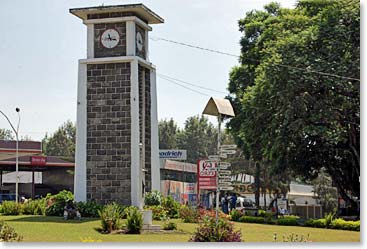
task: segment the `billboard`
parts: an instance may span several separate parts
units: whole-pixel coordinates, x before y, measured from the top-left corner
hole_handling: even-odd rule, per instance
[[[197,173],[197,182],[198,190],[214,190],[217,188],[216,179],[216,171],[217,163],[213,161],[203,160],[198,160]]]
[[[186,160],[187,158],[187,151],[185,150],[159,150],[159,158],[161,159],[165,159],[182,160]]]

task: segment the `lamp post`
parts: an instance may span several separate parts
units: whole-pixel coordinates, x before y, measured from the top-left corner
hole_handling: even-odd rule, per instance
[[[14,127],[7,116],[0,110],[0,112],[7,120],[14,132],[16,136],[16,191],[15,189],[16,195],[16,203],[18,203],[18,193],[19,177],[18,162],[18,158],[19,142],[19,138],[18,134],[20,121],[20,108],[16,107],[18,108],[15,109],[18,114],[18,119],[17,128],[15,129]]]

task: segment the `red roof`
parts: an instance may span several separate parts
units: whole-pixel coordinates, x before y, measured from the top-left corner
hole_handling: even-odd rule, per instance
[[[74,162],[70,162],[59,158],[54,156],[45,156],[46,158],[46,165],[45,163],[44,167],[69,167],[73,167],[75,166]],[[19,166],[31,166],[31,156],[22,156],[18,158],[18,162]],[[15,166],[16,162],[16,158],[15,157],[13,158],[6,159],[4,160],[0,160],[0,166]]]

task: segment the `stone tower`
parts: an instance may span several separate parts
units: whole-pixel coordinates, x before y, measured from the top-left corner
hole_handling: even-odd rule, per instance
[[[127,205],[142,206],[142,198],[145,191],[159,190],[160,186],[158,143],[157,104],[155,66],[149,62],[148,32],[152,30],[150,24],[164,23],[163,19],[142,4],[130,4],[126,5],[104,6],[70,9],[70,13],[82,19],[87,28],[87,59],[79,59],[78,87],[77,124],[76,159],[74,192],[76,201],[93,200],[102,204],[116,201]]]

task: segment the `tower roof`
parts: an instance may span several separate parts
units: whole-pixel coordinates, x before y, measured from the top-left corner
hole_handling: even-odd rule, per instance
[[[145,20],[149,24],[156,24],[163,23],[164,19],[152,11],[147,7],[143,4],[127,4],[123,5],[116,5],[104,6],[104,5],[92,7],[79,8],[75,8],[68,10],[73,14],[83,20],[88,20],[88,15],[92,14],[96,14],[124,12],[130,12],[135,14]]]

